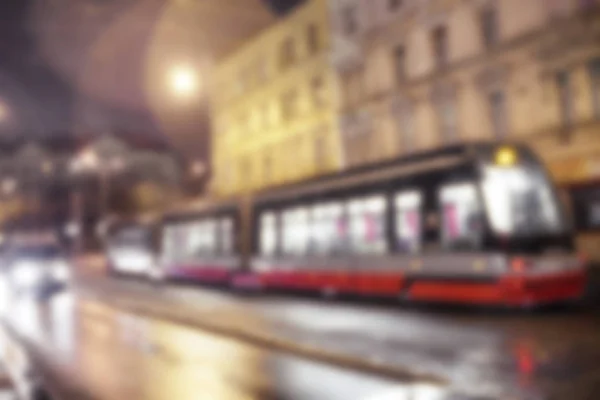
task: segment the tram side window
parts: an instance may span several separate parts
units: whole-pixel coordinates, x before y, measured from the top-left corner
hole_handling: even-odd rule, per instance
[[[267,212],[260,215],[260,254],[263,256],[274,256],[276,252],[277,246],[277,230],[276,217],[273,212]]]
[[[217,248],[216,223],[213,219],[207,219],[209,220],[195,221],[187,225],[186,227],[188,231],[187,235],[188,239],[186,252],[189,257],[206,256],[210,256],[215,254]]]
[[[183,230],[181,225],[170,225],[165,227],[163,238],[163,256],[166,261],[176,261],[180,259],[183,254],[182,253],[184,249],[182,247],[184,243],[185,237]]]
[[[309,221],[309,213],[307,207],[301,207],[285,211],[282,215],[283,219],[282,224],[282,249],[284,254],[289,255],[305,255],[308,250],[308,246],[310,230]]]
[[[381,254],[387,252],[387,243],[385,233],[386,209],[386,202],[383,194],[370,197],[350,200],[348,206],[350,246],[353,253],[366,254]]]
[[[322,256],[342,253],[347,234],[347,225],[342,204],[338,202],[330,202],[316,205],[312,207],[311,214],[311,223],[310,227],[311,235],[309,241],[309,253]]]
[[[220,239],[221,253],[224,255],[229,255],[234,252],[233,245],[234,240],[233,235],[234,234],[233,227],[233,222],[230,217],[226,217],[221,219],[219,223],[220,227],[219,231],[220,233]]]
[[[442,244],[444,248],[456,250],[466,250],[478,248],[480,244],[482,232],[482,222],[481,207],[475,184],[467,183],[449,185],[442,187],[440,191],[440,198],[442,217]]]
[[[422,200],[421,193],[414,191],[408,191],[395,194],[395,222],[397,246],[399,252],[412,254],[420,252],[422,239],[421,234],[421,204]]]

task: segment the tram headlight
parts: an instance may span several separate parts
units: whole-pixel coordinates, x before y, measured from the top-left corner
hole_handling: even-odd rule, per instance
[[[517,151],[512,147],[507,146],[503,146],[498,149],[495,154],[494,159],[495,164],[499,166],[506,167],[514,166],[517,163],[518,159]]]

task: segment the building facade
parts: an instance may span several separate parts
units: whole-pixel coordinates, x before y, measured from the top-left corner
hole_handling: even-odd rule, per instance
[[[572,205],[581,248],[600,260],[600,103],[600,1],[592,0],[330,0],[333,18],[334,59],[341,86],[341,132],[345,165],[355,165],[427,149],[454,142],[483,139],[516,140],[530,143],[547,164],[554,178],[566,191]]]
[[[219,196],[236,194],[303,179],[338,168],[342,164],[337,117],[337,89],[336,74],[330,59],[331,37],[330,19],[327,0],[309,0],[279,22],[255,37],[216,65],[211,94],[212,140],[212,192]]]

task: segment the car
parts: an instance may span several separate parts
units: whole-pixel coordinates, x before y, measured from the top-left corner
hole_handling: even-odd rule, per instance
[[[7,248],[3,258],[3,271],[8,288],[16,295],[31,295],[37,298],[45,298],[66,288],[71,278],[71,269],[67,255],[59,244],[23,244],[11,246]]]

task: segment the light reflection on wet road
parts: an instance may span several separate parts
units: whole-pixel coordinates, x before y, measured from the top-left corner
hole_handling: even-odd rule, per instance
[[[407,385],[380,378],[260,350],[246,344],[170,323],[142,318],[117,311],[99,301],[75,297],[70,293],[65,293],[44,304],[27,299],[16,301],[8,312],[7,319],[13,328],[35,345],[61,369],[63,375],[82,384],[99,399],[148,399],[271,400],[275,399],[324,400],[328,399],[361,400],[433,400],[446,398],[446,393],[440,388],[423,384]],[[248,324],[261,323],[246,315]]]
[[[493,313],[446,310],[382,307],[277,297],[241,298],[220,292],[174,286],[163,287],[159,292],[142,283],[95,280],[94,285],[116,296],[132,296],[150,304],[167,301],[204,309],[227,307],[238,307],[269,322],[270,327],[289,340],[310,343],[329,350],[357,354],[375,361],[407,366],[418,371],[434,373],[448,378],[454,390],[493,398],[554,399],[597,399],[600,392],[600,313],[594,308],[556,310],[531,313]]]

